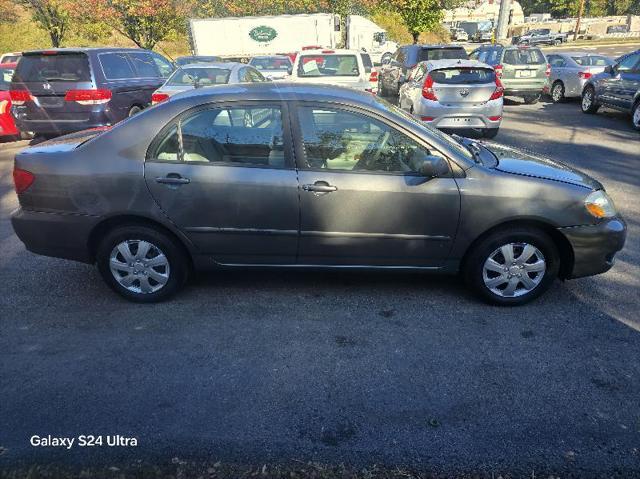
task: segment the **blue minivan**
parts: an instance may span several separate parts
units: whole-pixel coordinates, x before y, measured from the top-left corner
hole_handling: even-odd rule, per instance
[[[151,104],[151,95],[174,70],[174,65],[158,53],[141,49],[111,48],[63,48],[24,52],[14,74],[11,84],[12,113],[19,129],[44,137],[52,137],[91,128],[108,127],[127,117],[135,114]]]

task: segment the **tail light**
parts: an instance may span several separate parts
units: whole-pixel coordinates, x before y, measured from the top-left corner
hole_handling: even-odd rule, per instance
[[[496,87],[489,99],[489,101],[498,99],[504,96],[504,88],[497,74],[496,75],[495,81]]]
[[[589,79],[591,76],[592,78],[592,73],[587,71],[582,71],[578,72],[579,79]]]
[[[321,53],[326,54],[332,54],[336,52],[333,50],[322,50]]]
[[[154,105],[165,101],[169,99],[169,95],[166,93],[153,93],[152,96],[152,105]]]
[[[85,89],[83,90],[68,90],[65,96],[65,101],[76,102],[82,105],[94,105],[107,103],[112,97],[112,92],[107,89]]]
[[[29,171],[14,167],[13,176],[16,193],[20,194],[27,190],[31,186],[35,179],[35,176]]]
[[[503,75],[503,65],[499,64],[501,65],[496,65],[494,68],[497,77],[501,78]]]
[[[498,121],[502,119],[502,116],[491,116],[487,118],[491,121]]]
[[[551,73],[551,65],[549,64],[547,64],[545,72],[545,76],[548,77],[550,77]]]
[[[372,70],[374,71],[371,71],[369,79],[370,82],[377,82],[378,80],[378,74],[377,70]]]
[[[434,101],[438,101],[438,99],[434,92],[433,87],[434,81],[430,74],[427,74],[422,90],[422,96],[426,99]],[[427,121],[429,120],[424,120]]]
[[[22,105],[26,102],[34,99],[28,90],[11,90],[9,94],[11,100],[14,105]]]
[[[429,122],[434,120],[434,117],[422,116],[420,118],[422,121]]]

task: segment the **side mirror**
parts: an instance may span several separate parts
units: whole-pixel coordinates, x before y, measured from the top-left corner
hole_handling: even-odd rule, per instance
[[[422,175],[429,178],[447,175],[450,171],[448,163],[445,159],[439,156],[423,154],[424,153],[419,153],[411,159],[412,170]]]

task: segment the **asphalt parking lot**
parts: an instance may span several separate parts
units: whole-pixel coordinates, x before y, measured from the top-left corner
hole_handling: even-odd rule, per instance
[[[518,472],[540,478],[544,472],[577,471],[582,478],[594,474],[640,477],[640,184],[640,137],[623,114],[603,110],[596,116],[582,115],[578,103],[525,105],[516,100],[505,107],[503,127],[496,141],[536,151],[583,169],[602,181],[630,225],[627,243],[612,271],[600,276],[560,283],[534,304],[515,309],[491,307],[478,302],[456,279],[407,274],[236,271],[199,276],[172,302],[155,305],[133,305],[113,295],[90,266],[30,255],[14,235],[8,218],[17,203],[11,182],[12,155],[25,144],[0,145],[0,344],[3,377],[0,383],[0,468],[51,461],[114,464],[124,459],[171,463],[173,458],[261,463],[297,460],[336,463],[404,465],[440,471]],[[139,439],[136,448],[34,448],[28,441],[34,435],[121,434]]]

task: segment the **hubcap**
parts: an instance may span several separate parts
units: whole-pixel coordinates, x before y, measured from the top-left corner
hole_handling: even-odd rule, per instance
[[[633,123],[635,127],[640,128],[640,104],[638,105],[637,105],[634,111],[633,118]]]
[[[483,280],[486,287],[493,293],[501,297],[517,297],[527,294],[537,287],[544,277],[546,270],[546,261],[540,250],[534,246],[526,243],[510,243],[497,248],[486,260],[483,267]]]
[[[126,289],[134,293],[145,294],[156,292],[166,285],[169,279],[170,269],[168,259],[156,245],[144,240],[127,240],[116,245],[113,249],[110,256],[110,270],[117,282]]]
[[[583,110],[587,110],[591,107],[592,99],[592,92],[588,89],[584,94],[582,100],[582,104]]]
[[[559,101],[562,97],[562,86],[559,84],[558,84],[554,87],[553,92],[553,98],[555,101]]]

